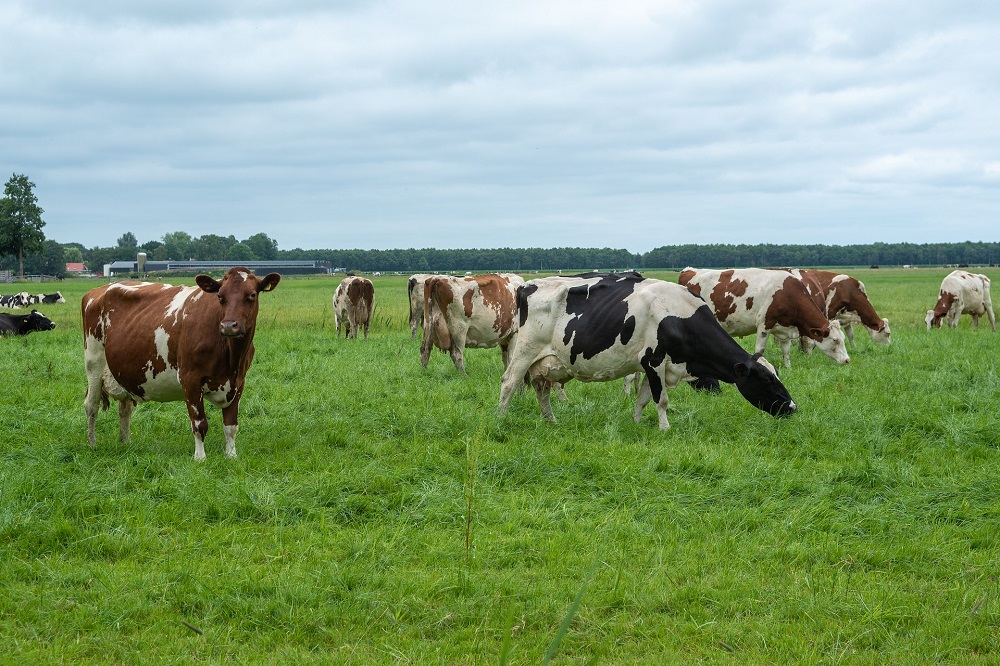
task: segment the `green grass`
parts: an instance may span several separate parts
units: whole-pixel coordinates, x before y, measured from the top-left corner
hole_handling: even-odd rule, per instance
[[[211,407],[206,462],[193,462],[193,438],[181,403],[140,405],[133,415],[131,443],[118,443],[116,411],[100,415],[96,451],[87,446],[79,301],[94,281],[61,284],[69,303],[39,308],[59,324],[56,331],[0,340],[0,614],[0,663],[327,663],[558,664],[742,663],[903,664],[1000,662],[1000,429],[998,425],[1000,336],[963,318],[960,328],[926,331],[922,322],[946,270],[883,271],[857,271],[880,314],[891,319],[894,343],[882,349],[859,330],[850,366],[838,367],[820,353],[792,355],[792,367],[780,373],[801,410],[779,421],[751,408],[730,385],[713,397],[681,387],[671,393],[670,432],[659,432],[651,405],[638,425],[620,383],[568,384],[569,403],[553,402],[558,424],[543,422],[532,393],[515,396],[505,419],[495,417],[501,370],[498,350],[467,350],[465,379],[437,352],[424,371],[406,323],[405,277],[375,277],[376,311],[369,341],[335,338],[330,303],[336,280],[286,277],[273,293],[262,295],[254,361],[241,411],[237,461],[224,458],[220,411]]]

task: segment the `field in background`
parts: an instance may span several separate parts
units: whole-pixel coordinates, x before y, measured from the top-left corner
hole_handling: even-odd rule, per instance
[[[336,339],[330,305],[337,278],[288,278],[262,298],[254,360],[242,405],[237,461],[224,458],[220,411],[210,407],[206,462],[193,462],[193,440],[182,403],[139,405],[133,417],[131,443],[118,443],[116,410],[100,415],[97,450],[87,447],[79,302],[94,280],[60,283],[68,304],[38,307],[59,324],[55,331],[0,341],[0,555],[0,651],[10,663],[539,663],[551,655],[555,663],[993,663],[1000,660],[1000,439],[998,429],[1000,335],[963,317],[959,328],[926,332],[923,319],[947,270],[856,270],[880,315],[890,318],[894,343],[878,348],[859,330],[849,367],[796,352],[781,376],[801,410],[780,421],[750,407],[730,385],[715,397],[681,387],[671,393],[670,432],[660,433],[652,405],[636,425],[620,382],[567,385],[568,403],[553,402],[558,424],[542,422],[533,394],[516,395],[505,419],[495,417],[501,367],[498,350],[467,350],[468,377],[459,377],[447,356],[434,352],[426,371],[419,366],[419,341],[409,339],[404,277],[377,276],[375,318],[368,341]],[[646,274],[675,282],[676,273]]]

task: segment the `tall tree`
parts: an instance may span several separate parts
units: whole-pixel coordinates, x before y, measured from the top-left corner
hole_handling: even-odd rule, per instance
[[[19,275],[24,276],[24,254],[41,252],[45,238],[42,228],[46,223],[40,218],[44,210],[37,205],[37,198],[33,191],[35,184],[24,175],[15,173],[4,187],[4,196],[0,201],[0,255],[8,253],[18,256]]]

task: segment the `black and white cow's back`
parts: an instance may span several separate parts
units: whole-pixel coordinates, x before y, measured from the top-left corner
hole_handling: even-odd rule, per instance
[[[684,381],[713,378],[735,384],[749,402],[773,415],[789,414],[797,408],[771,366],[757,356],[751,356],[725,332],[706,303],[677,284],[643,278],[635,273],[586,277],[555,277],[530,281],[518,290],[519,328],[502,382],[499,410],[503,413],[526,372],[532,376],[543,416],[554,421],[547,395],[552,383],[577,379],[583,381],[610,381],[640,371],[645,374],[634,415],[638,421],[643,408],[651,399],[656,401],[660,428],[668,428],[666,391]]]

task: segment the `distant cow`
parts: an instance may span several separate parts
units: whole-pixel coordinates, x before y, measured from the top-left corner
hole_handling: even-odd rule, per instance
[[[53,294],[40,294],[29,296],[29,302],[32,304],[45,304],[66,303],[66,302],[60,291]]]
[[[577,379],[581,381],[609,381],[640,372],[644,374],[633,415],[638,422],[645,405],[652,399],[657,407],[659,428],[669,428],[667,390],[705,376],[735,384],[742,395],[753,405],[777,417],[795,412],[796,406],[770,364],[758,354],[751,356],[722,328],[705,302],[678,285],[629,273],[586,278],[556,277],[531,280],[517,290],[518,331],[501,384],[499,414],[505,413],[511,397],[527,372],[532,378],[542,415],[550,421],[555,421],[548,396],[553,383]]]
[[[829,357],[840,364],[850,363],[839,321],[828,321],[826,315],[811,297],[797,271],[781,269],[761,269],[697,270],[689,267],[680,273],[679,282],[710,305],[723,328],[735,337],[756,334],[755,352],[764,353],[768,335],[774,335],[782,351],[784,366],[790,368],[790,342],[795,336],[808,337]]]
[[[5,313],[0,313],[0,336],[7,335],[25,335],[32,332],[39,331],[45,331],[54,329],[56,324],[36,310],[32,310],[30,314],[20,315]]]
[[[244,267],[234,267],[219,281],[205,275],[196,276],[196,287],[134,282],[113,283],[90,290],[82,300],[84,347],[87,387],[85,409],[88,419],[88,442],[96,446],[95,423],[99,409],[108,407],[110,397],[119,402],[120,440],[129,440],[130,418],[135,403],[185,401],[195,442],[195,460],[205,459],[204,440],[208,427],[204,404],[205,399],[222,409],[226,456],[236,457],[235,441],[238,430],[238,409],[246,374],[254,355],[253,341],[259,304],[258,294],[274,290],[282,276],[273,272],[261,279]]]
[[[973,322],[973,328],[978,329],[978,318],[986,313],[992,329],[996,331],[996,323],[990,295],[990,281],[987,276],[959,270],[955,270],[943,279],[938,300],[933,309],[927,311],[925,321],[928,331],[933,327],[941,327],[943,319],[947,319],[949,327],[956,328],[961,314],[970,314]]]
[[[853,323],[862,323],[874,342],[878,344],[887,345],[891,343],[891,334],[888,319],[880,318],[868,298],[864,284],[855,278],[835,272],[809,269],[803,269],[799,271],[808,291],[825,312],[828,319],[839,321],[847,339],[854,343]],[[811,339],[803,337],[804,348],[811,346]]]
[[[408,280],[407,287],[409,306],[409,324],[411,332],[411,339],[415,337],[418,325],[422,326],[424,314],[424,284],[427,279],[435,276],[431,274],[414,274]]]
[[[362,277],[352,276],[344,279],[337,288],[333,297],[333,306],[337,335],[339,336],[342,324],[344,325],[346,338],[357,338],[359,328],[363,328],[365,340],[368,336],[370,321],[373,308],[374,288],[371,281]]]
[[[27,292],[22,292],[17,294],[0,296],[0,307],[11,309],[19,309],[29,304],[30,304],[30,294]]]
[[[464,374],[464,351],[465,347],[482,348],[500,347],[505,368],[508,360],[508,346],[517,329],[516,318],[515,289],[525,282],[518,275],[503,273],[475,275],[464,277],[434,276],[425,280],[424,301],[424,327],[420,361],[426,368],[433,346],[449,353],[457,369]]]

